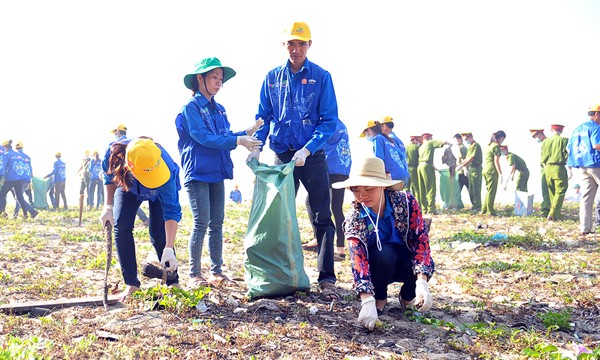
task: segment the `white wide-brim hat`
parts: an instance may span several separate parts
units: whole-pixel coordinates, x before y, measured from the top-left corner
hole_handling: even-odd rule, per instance
[[[402,190],[404,183],[402,180],[389,180],[386,175],[384,163],[380,158],[374,157],[367,157],[353,167],[348,179],[344,181],[331,184],[332,188],[337,189],[348,188],[356,186],[368,186],[387,187],[393,190]]]

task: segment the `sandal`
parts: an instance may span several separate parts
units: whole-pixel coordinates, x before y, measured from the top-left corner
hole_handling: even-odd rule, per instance
[[[302,248],[305,250],[310,251],[317,251],[318,247],[318,243],[316,239],[314,239],[309,242],[302,244]]]
[[[188,282],[186,287],[190,290],[198,289],[199,288],[208,286],[208,282],[202,276],[199,276],[195,277],[191,277]]]
[[[132,294],[139,290],[139,287],[131,285],[128,285],[125,289],[120,295],[119,297],[119,301],[123,303],[130,299]]]
[[[319,285],[321,298],[326,301],[330,301],[339,299],[340,296],[337,292],[337,288],[334,283],[326,281],[321,282]]]
[[[339,253],[335,252],[334,255],[334,261],[341,261],[345,260],[346,256],[346,254],[344,253]]]
[[[228,282],[230,281],[228,277],[222,273],[217,273],[219,274],[213,274],[209,277],[208,282],[209,285],[213,286],[217,286],[224,282]]]

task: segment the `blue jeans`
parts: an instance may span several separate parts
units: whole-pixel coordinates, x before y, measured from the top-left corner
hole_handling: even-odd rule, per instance
[[[137,211],[142,202],[133,194],[125,191],[122,187],[118,187],[115,192],[113,213],[114,213],[114,239],[124,281],[126,285],[136,286],[140,287],[140,282],[137,275],[137,265],[133,230]],[[160,200],[148,201],[149,209],[149,233],[151,243],[155,249],[158,259],[160,260],[166,244],[165,224]],[[178,275],[166,284],[169,285],[178,283]]]
[[[374,289],[374,296],[376,300],[383,300],[387,299],[387,289],[388,285],[394,282],[402,282],[403,284],[400,291],[400,295],[403,300],[409,301],[415,298],[416,282],[417,278],[412,269],[412,264],[409,251],[404,244],[398,244],[382,243],[382,251],[377,250],[377,245],[369,246],[368,251],[369,268]]]
[[[223,182],[211,183],[196,181],[191,181],[184,185],[188,193],[190,207],[193,219],[193,224],[189,242],[189,251],[190,277],[197,277],[201,276],[201,261],[204,238],[208,228],[208,249],[211,262],[210,270],[211,274],[218,274],[222,273],[221,267],[223,263],[222,253],[223,241],[222,231],[224,218],[225,192]]]
[[[335,283],[336,279],[334,268],[334,245],[335,227],[331,217],[328,168],[324,151],[320,150],[307,157],[305,165],[294,169],[294,178],[296,193],[297,193],[301,181],[308,194],[308,201],[313,215],[311,221],[315,231],[318,245],[317,248],[318,253],[317,264],[319,273],[318,280],[319,284],[325,281]],[[288,151],[280,154],[276,154],[275,164],[282,164],[290,162],[295,152],[296,151]]]
[[[94,193],[96,193],[96,208],[98,209],[101,204],[102,197],[103,193],[103,189],[102,180],[100,179],[90,179],[88,191],[88,204],[91,208],[92,207],[94,206]]]

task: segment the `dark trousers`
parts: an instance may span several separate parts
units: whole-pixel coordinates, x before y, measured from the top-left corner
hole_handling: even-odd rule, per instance
[[[334,218],[336,238],[336,247],[345,247],[345,238],[343,226],[343,222],[345,218],[343,211],[343,206],[345,191],[345,189],[336,189],[330,188],[331,206],[331,211]],[[330,185],[336,182],[340,182],[348,179],[349,175],[331,174],[329,176]],[[314,215],[307,197],[305,203],[309,218],[312,219]],[[313,231],[316,238],[316,231],[313,226]]]
[[[125,191],[122,187],[118,187],[115,192],[114,197],[114,236],[115,244],[125,284],[140,287],[140,282],[138,278],[135,245],[133,234],[134,225],[137,211],[141,204],[135,195]],[[163,217],[163,213],[160,200],[148,201],[149,209],[149,230],[150,240],[156,252],[158,259],[161,259],[166,243],[165,223]],[[178,276],[166,284],[178,283]]]
[[[368,250],[369,266],[371,277],[375,292],[374,296],[376,300],[387,300],[387,288],[389,284],[396,282],[403,282],[400,292],[400,296],[403,300],[410,301],[415,298],[416,282],[417,278],[412,269],[412,264],[409,251],[404,244],[396,244],[382,243],[382,251],[377,250],[377,245],[369,246]]]
[[[459,189],[458,187],[459,195],[463,188],[464,187],[466,187],[468,191],[469,186],[468,181],[468,177],[464,174],[462,172],[460,173],[459,173],[458,177]]]
[[[23,189],[24,181],[20,180],[16,180],[14,181],[5,181],[0,190],[0,213],[5,212],[6,205],[6,201],[7,193],[13,189],[17,202],[20,203],[23,209],[31,214],[35,212],[34,208],[30,204],[25,201],[23,194]]]
[[[318,253],[317,264],[319,273],[318,282],[321,283],[324,281],[335,283],[336,279],[334,268],[334,248],[333,243],[335,228],[331,217],[328,168],[324,152],[321,150],[307,157],[305,165],[294,169],[294,180],[296,192],[297,193],[300,183],[304,186],[308,194],[308,199],[313,215],[311,221],[316,233],[318,245]],[[294,155],[295,151],[287,151],[287,152],[276,154],[275,163],[280,164],[289,163]]]

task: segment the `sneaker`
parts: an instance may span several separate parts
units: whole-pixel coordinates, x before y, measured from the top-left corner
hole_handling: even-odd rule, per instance
[[[31,219],[35,219],[39,213],[38,211],[34,209],[32,213],[31,211]]]

